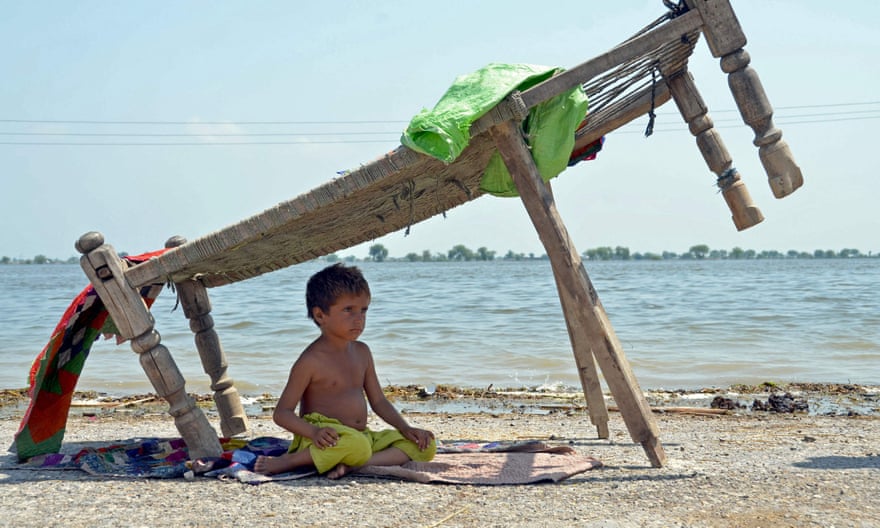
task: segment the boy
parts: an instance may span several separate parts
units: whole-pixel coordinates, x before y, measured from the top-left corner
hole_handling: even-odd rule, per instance
[[[313,275],[307,283],[306,299],[308,315],[320,329],[321,335],[304,350],[291,369],[288,381],[278,401],[273,417],[275,423],[295,434],[288,453],[277,457],[259,457],[254,468],[259,473],[272,474],[290,471],[298,467],[311,465],[334,480],[364,465],[400,465],[410,460],[430,461],[436,452],[436,444],[430,431],[411,427],[386,398],[379,383],[370,349],[357,339],[364,330],[366,314],[371,298],[368,284],[358,268],[334,264]],[[367,409],[364,395],[375,413],[396,429],[373,432],[366,429]]]

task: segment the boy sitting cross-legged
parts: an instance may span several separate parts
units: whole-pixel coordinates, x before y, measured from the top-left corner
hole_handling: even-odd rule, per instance
[[[304,350],[291,368],[288,381],[278,401],[273,417],[276,424],[295,434],[288,453],[275,457],[260,456],[254,468],[259,473],[274,474],[312,465],[330,478],[339,478],[363,465],[400,465],[410,460],[430,461],[436,452],[436,444],[432,432],[410,426],[384,395],[377,376],[369,347],[358,339],[364,330],[366,314],[371,298],[368,284],[358,268],[335,264],[313,275],[308,281],[306,295],[308,315],[320,329],[321,335]],[[376,431],[367,430],[367,400],[373,411],[395,429]]]

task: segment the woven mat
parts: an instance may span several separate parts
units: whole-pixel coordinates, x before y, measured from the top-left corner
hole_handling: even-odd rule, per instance
[[[313,468],[269,476],[253,472],[253,465],[258,455],[276,456],[286,451],[290,441],[272,437],[260,437],[249,441],[238,439],[220,439],[225,451],[221,457],[191,461],[183,439],[140,438],[111,443],[104,446],[85,448],[74,454],[48,454],[36,456],[14,467],[18,469],[51,470],[82,470],[92,475],[137,478],[191,478],[209,477],[251,484],[298,479],[316,475]],[[536,441],[520,442],[487,442],[457,441],[442,443],[438,447],[438,454],[432,462],[409,462],[401,466],[366,466],[352,475],[395,479],[426,483],[446,483],[492,485],[526,484],[541,482],[555,482],[603,465],[597,459],[577,454],[569,446],[555,446]]]
[[[398,479],[426,483],[494,485],[515,485],[545,482],[556,482],[601,466],[601,462],[595,458],[578,454],[569,446],[552,446],[539,442],[509,443],[493,443],[486,444],[454,444],[438,451],[438,455],[430,462],[408,462],[400,466],[368,466],[361,469],[355,474]]]

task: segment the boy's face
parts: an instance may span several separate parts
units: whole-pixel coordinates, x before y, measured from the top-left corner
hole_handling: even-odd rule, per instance
[[[349,340],[356,340],[362,333],[365,327],[365,318],[371,299],[368,294],[346,294],[341,296],[329,308],[326,312],[319,308],[314,309],[315,320],[321,329],[322,333]]]

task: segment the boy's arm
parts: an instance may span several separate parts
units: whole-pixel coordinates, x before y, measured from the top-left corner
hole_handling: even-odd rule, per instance
[[[338,439],[338,435],[335,430],[328,428],[319,428],[302,419],[297,413],[296,409],[302,398],[311,378],[309,362],[300,357],[291,369],[287,383],[279,398],[273,413],[273,419],[276,424],[297,435],[312,439],[319,448],[334,446]]]
[[[430,431],[411,427],[384,394],[376,374],[372,356],[369,350],[365,345],[368,362],[364,383],[364,390],[371,407],[373,411],[387,423],[402,433],[405,437],[414,442],[422,449],[427,448],[434,436]]]

